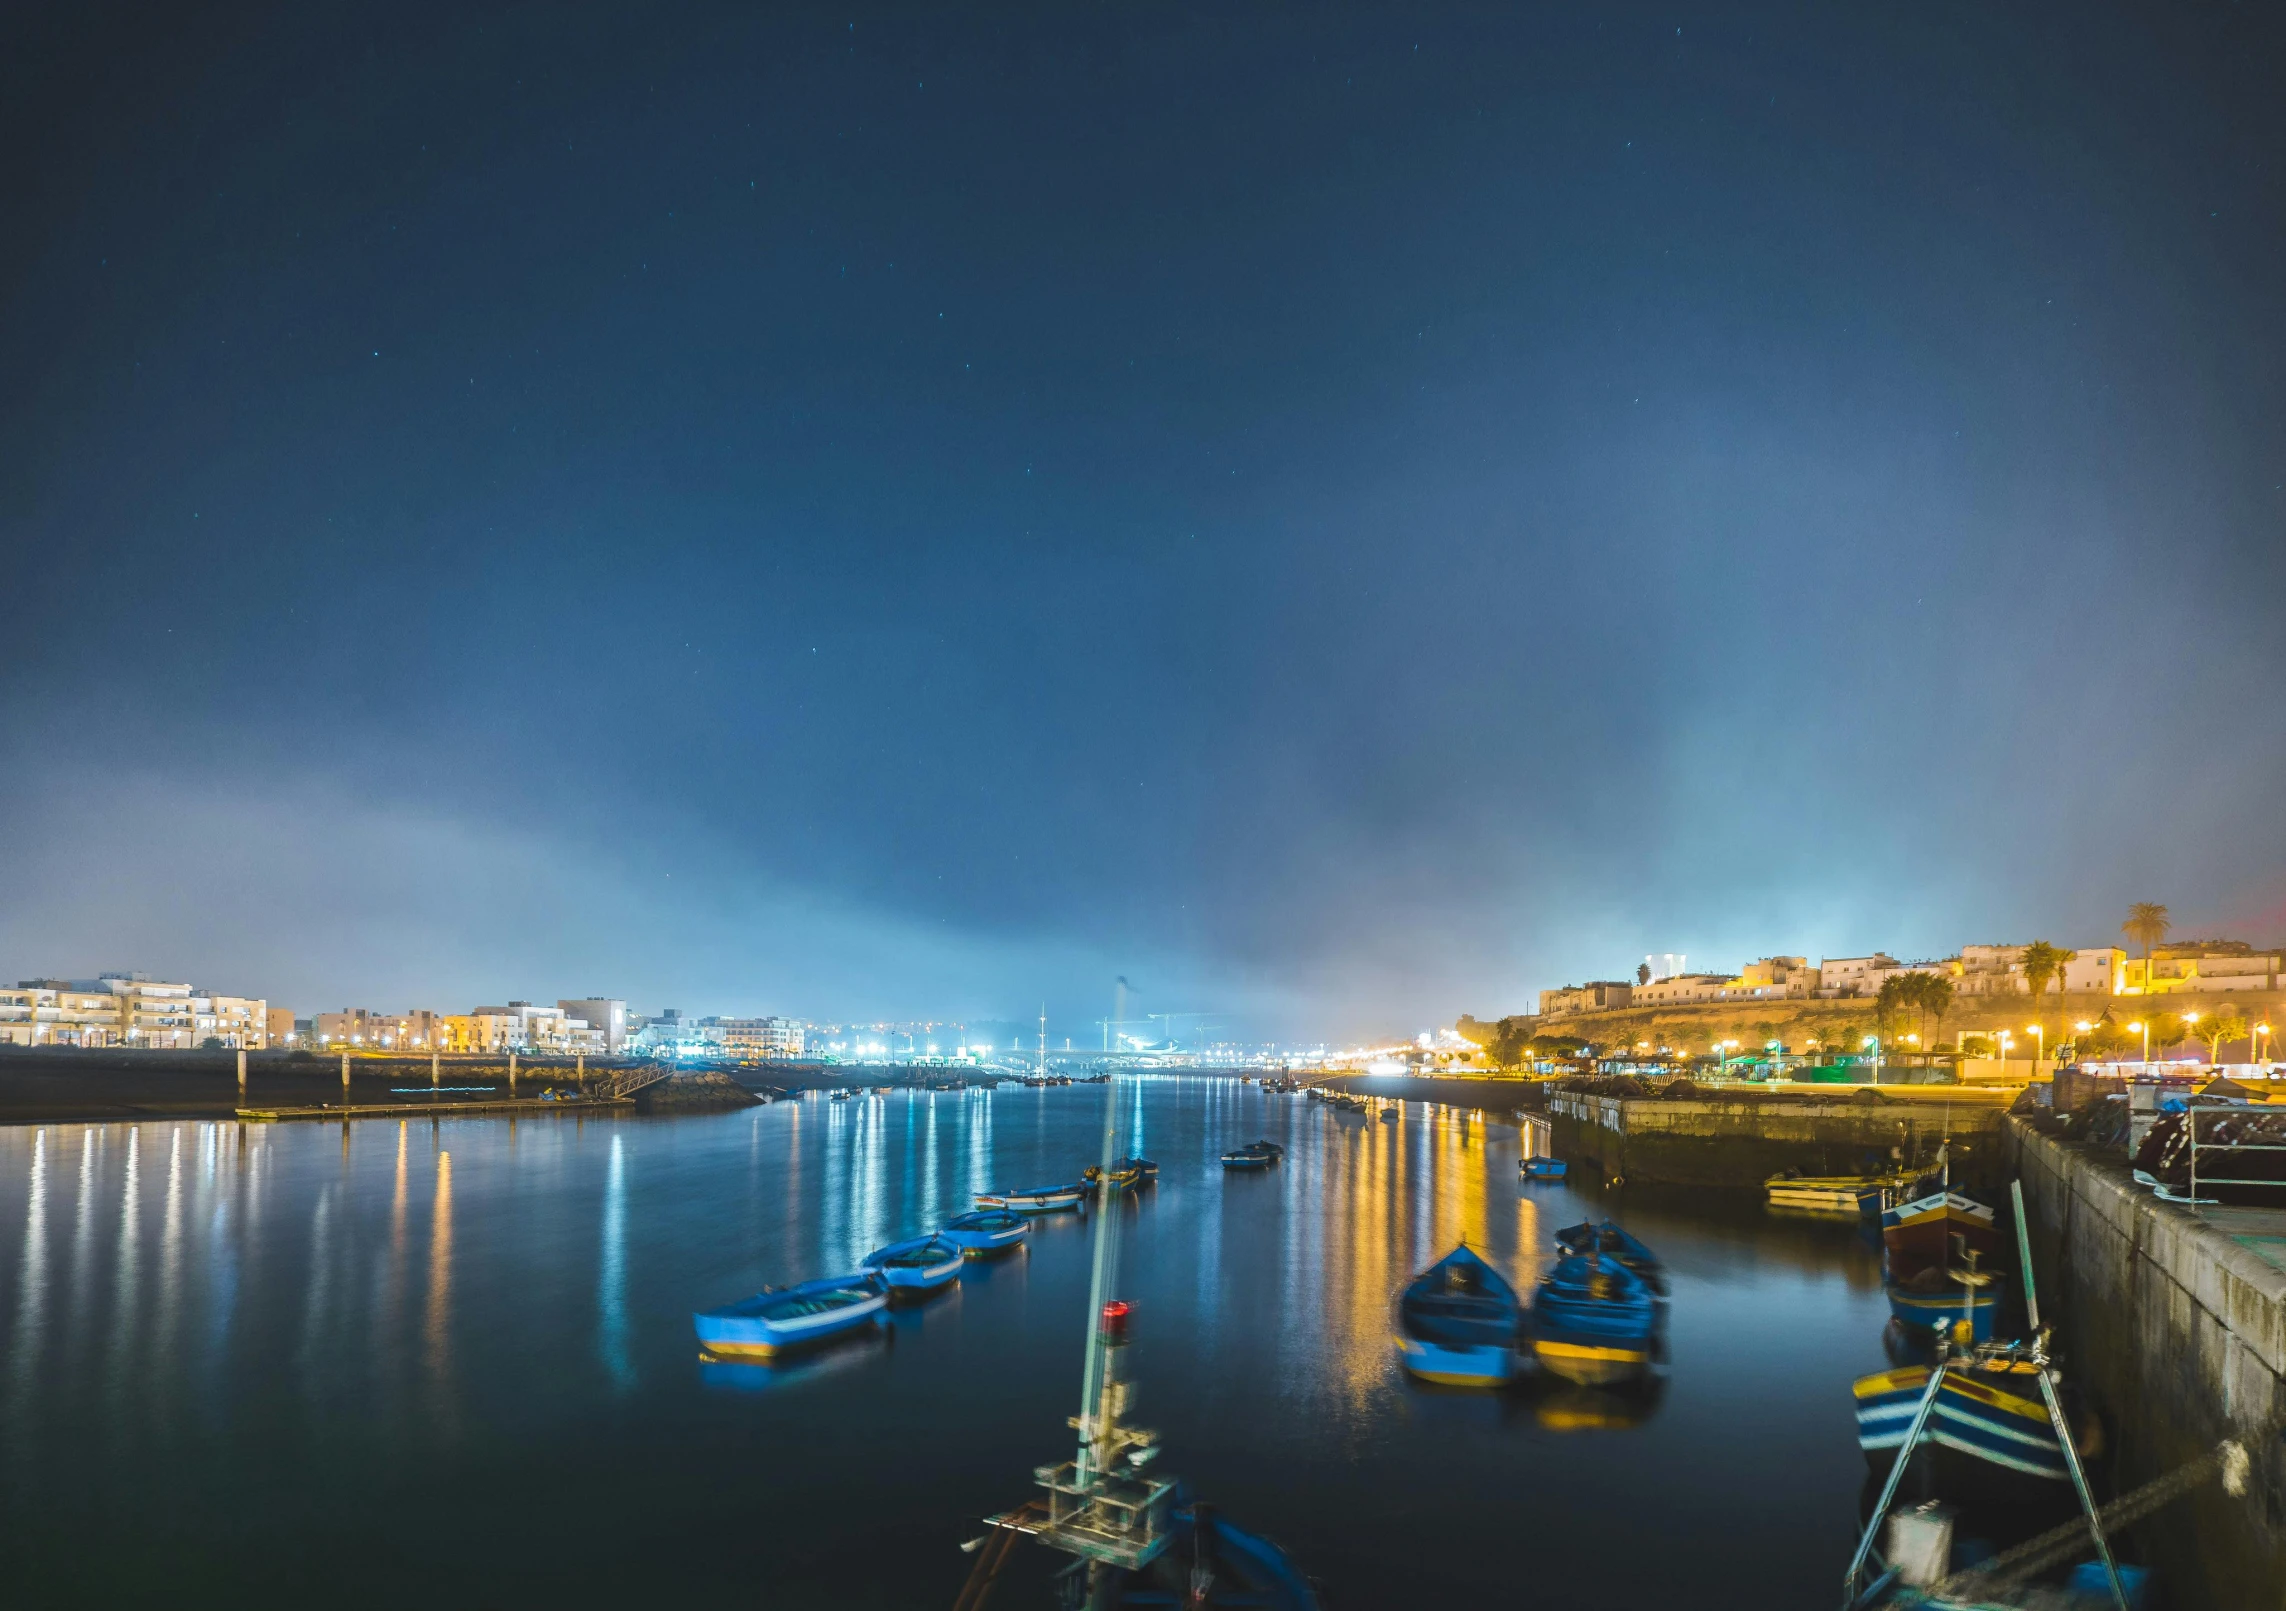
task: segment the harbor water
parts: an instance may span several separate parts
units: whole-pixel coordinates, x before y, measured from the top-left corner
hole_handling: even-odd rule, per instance
[[[1087,1313],[1090,1235],[1081,1215],[1047,1216],[1021,1253],[968,1266],[954,1288],[862,1335],[785,1365],[708,1363],[696,1350],[690,1314],[772,1285],[850,1269],[871,1249],[965,1212],[975,1191],[1072,1179],[1100,1152],[1105,1086],[804,1099],[705,1115],[250,1125],[178,1122],[0,1129],[0,1564],[15,1604],[655,1604],[673,1598],[768,1607],[950,1607],[983,1517],[1030,1497],[1033,1467],[1070,1457]],[[1115,1085],[1124,1147],[1159,1161],[1158,1184],[1123,1201],[1121,1296],[1134,1302],[1134,1418],[1162,1435],[1161,1468],[1292,1553],[1336,1607],[1501,1605],[1591,1595],[1595,1604],[1817,1605],[1835,1597],[1854,1539],[1862,1478],[1849,1383],[1884,1364],[1878,1254],[1849,1226],[1773,1219],[1757,1201],[1521,1183],[1514,1126],[1414,1102],[1394,1124],[1219,1078],[1139,1077]],[[1667,1379],[1627,1394],[1529,1383],[1499,1394],[1425,1388],[1401,1376],[1392,1346],[1392,1296],[1407,1277],[1464,1239],[1528,1290],[1560,1226],[1612,1214],[1663,1255],[1673,1280]],[[1046,1606],[1049,1561],[1034,1546],[999,1586],[996,1608]],[[1217,1154],[1262,1136],[1287,1148],[1277,1168],[1226,1174]]]

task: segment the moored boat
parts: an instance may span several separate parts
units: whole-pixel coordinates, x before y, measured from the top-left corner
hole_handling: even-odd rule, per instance
[[[959,1216],[947,1222],[939,1234],[959,1246],[967,1258],[986,1257],[1005,1252],[1022,1243],[1030,1232],[1030,1221],[1024,1216],[1003,1208],[980,1210]]]
[[[1863,1202],[1870,1193],[1878,1205],[1882,1191],[1894,1177],[1879,1175],[1835,1176],[1827,1177],[1780,1174],[1764,1181],[1767,1206],[1798,1213],[1809,1213],[1853,1219],[1860,1217]]]
[[[943,1287],[956,1277],[963,1261],[965,1248],[950,1238],[940,1234],[904,1240],[875,1251],[862,1261],[864,1267],[877,1271],[892,1294],[917,1294]]]
[[[1973,1263],[1967,1268],[1926,1268],[1907,1280],[1888,1280],[1885,1289],[1891,1313],[1897,1322],[1915,1337],[1940,1335],[1959,1344],[1991,1340],[2004,1286],[1999,1277],[1973,1268]]]
[[[738,1303],[693,1315],[700,1345],[708,1352],[725,1358],[767,1358],[871,1324],[886,1303],[888,1288],[878,1273],[864,1271],[766,1290]]]
[[[1133,1157],[1124,1157],[1114,1161],[1107,1174],[1101,1167],[1092,1165],[1083,1172],[1083,1182],[1092,1190],[1106,1180],[1113,1189],[1131,1189],[1156,1179],[1157,1165],[1150,1160]]]
[[[1928,1270],[1944,1270],[1962,1253],[1989,1261],[2000,1252],[2000,1240],[1992,1207],[1944,1185],[1883,1210],[1882,1233],[1890,1280],[1907,1283]]]
[[[1521,1175],[1528,1181],[1559,1181],[1566,1178],[1568,1170],[1565,1160],[1552,1157],[1535,1157],[1520,1160],[1519,1166]]]
[[[1949,1499],[1971,1503],[2071,1502],[2070,1471],[2039,1389],[2033,1363],[2003,1358],[1990,1364],[1955,1362],[1948,1368],[1920,1440],[1929,1447],[1929,1486]],[[1893,1465],[1924,1399],[1933,1367],[1916,1365],[1858,1378],[1853,1385],[1859,1440],[1870,1470],[1885,1475]]]
[[[1636,1379],[1650,1371],[1657,1354],[1660,1307],[1647,1282],[1617,1261],[1592,1253],[1567,1255],[1541,1280],[1532,1305],[1533,1355],[1545,1371],[1583,1385],[1600,1386]]]
[[[1667,1276],[1663,1264],[1652,1250],[1613,1221],[1607,1219],[1600,1223],[1583,1223],[1556,1231],[1554,1241],[1568,1254],[1598,1253],[1617,1262],[1640,1278],[1656,1296],[1667,1292]]]
[[[1222,1153],[1220,1160],[1225,1169],[1257,1169],[1266,1168],[1282,1159],[1283,1149],[1278,1144],[1265,1140],[1257,1140],[1242,1147]]]
[[[1513,1377],[1523,1307],[1514,1289],[1502,1275],[1464,1244],[1413,1278],[1399,1296],[1395,1344],[1406,1371],[1426,1381],[1457,1386],[1501,1386]]]
[[[1033,1214],[1076,1209],[1092,1187],[1074,1182],[1070,1185],[1042,1186],[1006,1191],[977,1194],[974,1200],[979,1208],[999,1208],[1022,1214]]]

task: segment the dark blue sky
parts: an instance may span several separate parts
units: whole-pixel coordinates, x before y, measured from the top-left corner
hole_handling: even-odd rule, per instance
[[[1520,1009],[1535,989],[1673,950],[1719,965],[1764,952],[1933,954],[1991,938],[2103,943],[2132,899],[2166,900],[2187,929],[2286,937],[2278,806],[2286,781],[2285,49],[2263,8],[1436,7],[844,9],[497,8],[479,14],[317,6],[85,10],[7,23],[0,96],[13,158],[0,237],[0,972],[140,967],[316,1008],[608,993],[695,1010],[1054,1017],[1078,1037],[1125,973],[1148,1009],[1218,1011],[1235,1032],[1347,1035]]]

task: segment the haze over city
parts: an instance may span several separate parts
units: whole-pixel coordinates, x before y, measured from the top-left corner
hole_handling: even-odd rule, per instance
[[[2129,901],[2168,902],[2181,932],[2286,939],[2275,817],[2286,770],[2279,143],[2275,19],[2249,12],[1861,13],[1763,8],[1083,13],[506,11],[397,24],[380,13],[67,9],[12,21],[0,105],[19,176],[0,204],[0,538],[7,602],[0,638],[0,967],[10,977],[135,968],[313,1008],[599,994],[734,1013],[1030,1019],[1084,1039],[1124,974],[1144,1011],[1212,1011],[1232,1035],[1358,1037],[1528,1009],[1536,991],[1672,951],[1721,967],[1770,953],[1935,955],[1967,940],[2112,942]]]

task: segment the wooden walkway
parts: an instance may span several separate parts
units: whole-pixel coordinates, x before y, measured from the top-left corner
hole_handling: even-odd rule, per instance
[[[491,1114],[547,1114],[630,1110],[635,1106],[632,1096],[553,1099],[527,1098],[464,1102],[434,1102],[333,1105],[280,1108],[239,1108],[234,1111],[238,1120],[254,1122]]]

